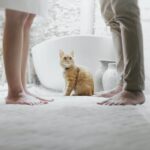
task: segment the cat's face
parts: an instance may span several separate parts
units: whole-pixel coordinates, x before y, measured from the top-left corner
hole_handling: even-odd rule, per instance
[[[63,68],[70,68],[74,66],[74,53],[73,52],[69,53],[66,53],[62,50],[60,50],[60,63]]]

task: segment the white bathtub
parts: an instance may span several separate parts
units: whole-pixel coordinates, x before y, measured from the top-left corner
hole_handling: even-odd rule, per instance
[[[62,70],[59,64],[59,50],[62,49],[66,51],[70,51],[74,50],[76,63],[84,66],[88,67],[90,71],[94,74],[99,65],[99,60],[109,60],[114,61],[115,59],[115,52],[113,46],[113,44],[111,38],[107,37],[89,36],[68,36],[66,37],[58,38],[50,40],[45,41],[37,45],[32,48],[32,54],[35,70],[40,81],[42,85],[48,88],[60,91],[62,91],[62,90],[64,86],[64,79],[62,74]]]

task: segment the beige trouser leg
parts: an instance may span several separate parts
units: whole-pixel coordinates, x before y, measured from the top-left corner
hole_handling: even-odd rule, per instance
[[[118,71],[121,75],[122,77],[120,81],[121,86],[123,83],[123,70],[124,66],[123,55],[122,47],[121,32],[119,23],[118,23],[114,20],[114,16],[111,3],[111,0],[100,0],[101,8],[101,12],[105,20],[106,24],[110,26],[111,28],[113,39],[114,44],[116,48],[117,54],[117,67]]]
[[[140,20],[140,15],[137,0],[100,0],[102,14],[105,18],[106,22],[111,28],[112,33],[114,42],[118,53],[118,70],[123,73],[124,88],[127,90],[140,90],[140,91],[144,90],[144,82],[145,78],[144,73],[143,52],[143,43],[141,27]]]

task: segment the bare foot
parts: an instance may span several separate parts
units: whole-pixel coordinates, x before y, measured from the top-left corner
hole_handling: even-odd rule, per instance
[[[18,96],[12,97],[7,97],[6,100],[6,104],[13,104],[28,105],[37,105],[46,104],[49,102],[44,102],[36,98],[33,98],[32,96],[32,98],[27,95],[28,94],[23,93],[19,93]]]
[[[53,102],[54,100],[55,99],[51,99],[47,100],[49,99],[44,99],[33,94],[26,90],[25,89],[25,93],[30,97],[33,97],[40,100],[40,101],[47,102]]]
[[[96,93],[96,96],[99,97],[110,98],[119,93],[123,90],[123,86],[122,85],[118,85],[117,87],[109,91],[107,91]]]
[[[127,91],[125,90],[120,93],[105,101],[97,104],[102,105],[132,105],[143,104],[145,101],[145,97],[143,93],[144,92],[136,91]]]

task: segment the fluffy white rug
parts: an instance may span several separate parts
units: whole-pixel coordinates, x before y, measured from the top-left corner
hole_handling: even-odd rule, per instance
[[[64,97],[55,93],[49,92],[42,89],[36,88],[30,88],[33,92],[42,96],[49,97],[54,97],[55,101],[47,105],[41,106],[31,106],[9,105],[5,105],[3,101],[1,100],[0,109],[0,150],[149,150],[150,146],[150,126],[149,122],[150,114],[150,104],[147,96],[147,103],[141,106],[115,106],[111,107],[107,106],[98,106],[96,103],[102,100],[102,99],[94,97]],[[2,100],[6,93],[1,91],[1,98]]]

